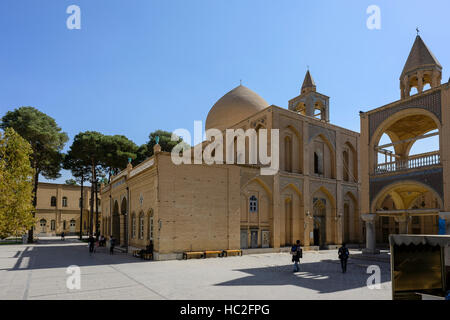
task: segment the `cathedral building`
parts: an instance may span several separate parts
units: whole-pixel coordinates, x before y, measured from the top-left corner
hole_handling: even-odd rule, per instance
[[[206,130],[214,128],[222,131],[229,129],[279,130],[279,169],[274,175],[261,175],[261,162],[257,164],[174,164],[169,153],[160,151],[159,145],[155,145],[155,155],[134,167],[130,163],[127,168],[112,178],[110,183],[101,189],[103,215],[102,234],[114,235],[120,246],[128,248],[144,248],[152,239],[154,246],[154,255],[157,260],[181,258],[184,251],[196,251],[257,248],[279,248],[289,246],[299,240],[306,249],[335,248],[342,243],[360,243],[364,242],[363,225],[360,219],[360,159],[357,151],[360,147],[359,133],[331,124],[329,97],[317,91],[315,82],[308,70],[299,95],[289,101],[288,109],[268,104],[261,96],[241,84],[220,98],[210,110],[206,122]],[[210,142],[203,142],[200,147],[205,148]]]
[[[376,244],[387,243],[389,234],[438,234],[439,217],[447,219],[450,208],[450,138],[450,82],[442,83],[442,66],[418,34],[400,76],[400,99],[388,104],[361,114],[361,135],[360,154],[364,156],[361,166],[361,213],[366,226],[367,250],[374,253]],[[414,149],[419,143],[423,148]]]

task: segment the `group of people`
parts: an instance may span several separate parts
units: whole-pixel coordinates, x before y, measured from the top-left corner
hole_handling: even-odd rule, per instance
[[[102,235],[101,234],[98,238],[98,240],[91,234],[90,233],[88,240],[88,245],[90,254],[91,253],[95,252],[95,248],[98,247],[105,247],[106,245],[106,237],[105,237]],[[110,254],[113,254],[114,250],[115,242],[115,240],[113,236],[111,236],[109,242],[110,240]]]
[[[99,236],[98,240],[96,240],[94,236],[90,233],[88,240],[88,245],[90,254],[91,253],[95,252],[95,248],[97,247],[106,246],[106,244],[107,238],[102,235]],[[145,254],[149,254],[153,255],[153,243],[151,239],[150,242],[148,246],[144,249],[140,250],[140,257],[143,258]],[[116,244],[116,240],[114,236],[112,234],[109,238],[109,252],[111,255],[114,254],[114,249]]]
[[[295,245],[291,248],[292,261],[294,264],[294,268],[293,272],[299,272],[299,266],[300,260],[302,257],[302,250],[300,240],[297,240]],[[342,272],[346,274],[347,268],[347,261],[349,257],[349,251],[344,242],[340,248],[339,248],[338,252],[338,256],[340,260],[341,264]]]

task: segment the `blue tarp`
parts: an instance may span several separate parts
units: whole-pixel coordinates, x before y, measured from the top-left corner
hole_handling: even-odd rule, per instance
[[[439,218],[439,233],[437,234],[441,235],[445,235],[446,233],[446,220]]]

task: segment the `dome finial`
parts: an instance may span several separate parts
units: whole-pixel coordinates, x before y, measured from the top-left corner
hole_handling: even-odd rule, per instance
[[[419,27],[416,27],[416,28],[417,35],[418,37],[420,32]]]

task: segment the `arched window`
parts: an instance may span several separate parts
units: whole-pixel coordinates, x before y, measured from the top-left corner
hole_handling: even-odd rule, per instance
[[[56,227],[55,222],[56,224],[55,220],[51,220],[51,231],[55,231]]]
[[[134,213],[133,212],[132,219],[132,237],[133,239],[136,238],[136,218]]]
[[[343,154],[343,180],[345,181],[349,181],[349,174],[350,170],[349,165],[349,155],[347,151],[344,151]]]
[[[285,139],[285,171],[290,172],[292,172],[292,142],[290,137],[286,136]]]
[[[144,239],[144,215],[141,211],[141,213],[139,217],[139,239]]]
[[[314,173],[316,174],[320,174],[319,161],[319,157],[317,153],[315,151],[314,153]]]
[[[258,201],[256,197],[254,195],[250,197],[249,202],[249,209],[250,213],[256,213],[258,210]]]
[[[67,197],[63,197],[62,200],[62,205],[63,207],[67,207]]]
[[[51,205],[52,207],[56,207],[56,202],[57,200],[55,196],[52,196],[51,199]]]
[[[154,224],[153,209],[151,209],[149,215],[148,232],[148,238],[149,240],[153,240]]]

